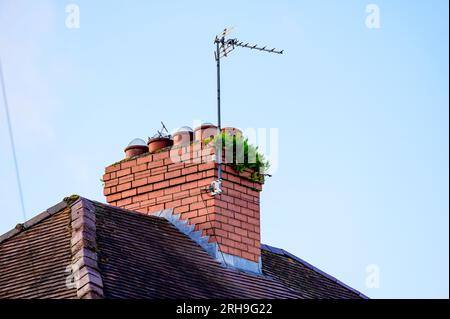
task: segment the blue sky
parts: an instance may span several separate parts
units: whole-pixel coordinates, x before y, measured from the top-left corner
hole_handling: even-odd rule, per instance
[[[215,121],[215,73],[213,37],[226,26],[235,26],[234,36],[242,40],[285,49],[285,55],[277,56],[238,49],[222,63],[223,119],[225,125],[246,128],[279,128],[278,168],[266,183],[262,196],[262,238],[264,243],[284,248],[373,298],[449,298],[449,264],[449,186],[448,1],[436,1],[232,1],[72,1],[80,7],[80,29],[69,29],[65,26],[67,1],[0,0],[0,49],[23,187],[27,219],[74,193],[104,202],[100,179],[105,166],[123,158],[123,149],[132,138],[152,136],[162,119],[169,128],[192,124],[194,120]],[[0,234],[23,222],[3,104],[0,109]],[[381,29],[366,28],[366,5],[375,3],[380,9]],[[366,266],[376,264],[380,275],[380,288],[366,287]]]

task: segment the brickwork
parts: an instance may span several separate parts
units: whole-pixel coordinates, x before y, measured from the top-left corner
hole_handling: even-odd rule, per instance
[[[203,234],[209,236],[210,242],[217,242],[220,250],[225,253],[258,262],[260,255],[260,216],[259,197],[262,185],[249,179],[250,172],[238,173],[229,166],[224,165],[223,174],[223,191],[221,195],[213,196],[208,192],[208,188],[212,181],[217,178],[217,163],[213,161],[214,153],[213,147],[199,143],[195,143],[189,146],[169,149],[155,154],[146,154],[117,163],[107,167],[103,176],[104,186],[104,194],[109,204],[147,214],[173,207],[174,214],[180,214],[180,218],[187,221],[195,226],[196,230],[202,230]]]

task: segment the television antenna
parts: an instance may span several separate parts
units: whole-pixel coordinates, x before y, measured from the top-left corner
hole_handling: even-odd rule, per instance
[[[220,34],[216,35],[214,42],[216,49],[214,53],[216,62],[217,74],[217,104],[218,134],[221,134],[221,121],[220,78],[220,59],[228,56],[237,47],[277,54],[283,54],[284,50],[278,50],[274,48],[268,50],[267,46],[262,47],[255,44],[254,45],[240,41],[235,38],[227,38],[234,28],[225,28]],[[218,179],[212,182],[210,189],[212,195],[222,194],[222,150],[221,139],[219,139],[220,142],[216,156],[218,163]]]

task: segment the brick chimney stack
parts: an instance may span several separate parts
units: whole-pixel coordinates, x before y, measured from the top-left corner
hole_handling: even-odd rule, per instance
[[[260,193],[263,184],[250,180],[251,172],[239,173],[227,164],[223,164],[223,194],[213,196],[209,191],[209,186],[217,178],[218,170],[214,155],[216,147],[199,142],[194,142],[188,145],[168,147],[152,154],[148,153],[129,158],[106,167],[104,177],[104,194],[108,203],[112,205],[150,215],[165,209],[172,209],[172,215],[178,215],[180,220],[194,226],[195,231],[201,231],[202,236],[208,236],[208,242],[215,244],[217,251],[210,254],[228,264],[244,270],[259,272],[261,268],[260,233]]]

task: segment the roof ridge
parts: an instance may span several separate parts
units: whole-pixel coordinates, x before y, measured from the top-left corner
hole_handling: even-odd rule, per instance
[[[0,243],[1,243],[30,228],[46,219],[51,216],[65,209],[71,205],[67,202],[67,197],[62,200],[62,201],[51,207],[39,214],[29,219],[23,223],[19,223],[12,229],[1,235],[0,236]]]
[[[103,288],[103,283],[98,264],[96,234],[96,226],[95,207],[91,201],[80,196],[71,206],[71,226],[72,230],[71,241],[71,245],[72,261],[71,266],[74,276],[78,299],[98,299],[104,297]]]
[[[97,205],[106,206],[119,210],[124,211],[142,216],[148,216],[152,218],[163,218],[157,215],[149,214],[144,214],[131,210],[92,200],[86,198],[78,195],[72,195],[64,198],[63,200],[31,218],[22,223],[19,223],[13,228],[0,235],[0,244],[25,230],[29,229],[39,223],[43,221],[49,217],[69,207],[71,207],[75,204],[81,199]]]
[[[336,278],[332,276],[304,260],[287,251],[283,249],[272,246],[265,244],[261,244],[261,249],[267,250],[276,254],[284,256],[289,257],[299,262],[308,268],[316,272],[334,282],[351,291],[364,299],[369,299],[369,297],[357,290],[353,288]]]

